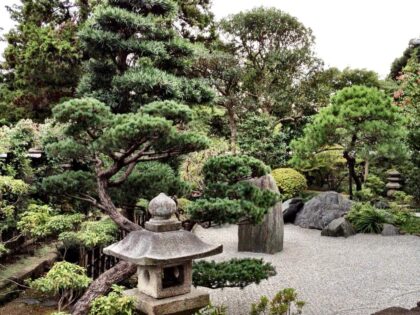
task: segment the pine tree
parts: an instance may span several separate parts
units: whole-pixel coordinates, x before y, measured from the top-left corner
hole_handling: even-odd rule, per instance
[[[63,125],[63,135],[47,146],[47,153],[60,163],[71,162],[79,166],[79,170],[61,170],[56,174],[45,179],[43,183],[45,189],[51,192],[72,197],[89,203],[113,219],[120,228],[128,232],[141,228],[122,214],[112,198],[127,182],[140,184],[144,181],[136,178],[143,175],[142,163],[153,161],[165,162],[184,154],[206,148],[208,139],[188,131],[187,127],[192,115],[189,105],[207,103],[213,99],[213,91],[198,79],[189,77],[188,73],[197,47],[181,37],[173,27],[173,21],[178,16],[176,3],[170,0],[109,0],[106,4],[98,6],[79,35],[83,46],[90,58],[86,65],[86,73],[79,84],[78,92],[83,98],[75,99],[56,106],[53,110],[55,120]],[[123,262],[96,280],[77,304],[73,314],[84,314],[93,298],[110,287],[110,279],[122,279],[135,271],[135,266]]]
[[[331,100],[331,105],[321,110],[310,124],[305,128],[303,137],[292,143],[292,151],[294,155],[291,162],[299,168],[306,166],[308,161],[317,153],[332,149],[337,150],[334,146],[338,145],[342,148],[343,156],[346,160],[349,173],[349,192],[352,196],[352,180],[354,180],[358,192],[362,187],[362,180],[355,170],[356,164],[356,158],[372,161],[378,158],[386,157],[391,159],[401,156],[406,151],[402,140],[405,136],[404,120],[398,107],[392,105],[390,98],[377,89],[360,86],[353,86],[339,91]]]

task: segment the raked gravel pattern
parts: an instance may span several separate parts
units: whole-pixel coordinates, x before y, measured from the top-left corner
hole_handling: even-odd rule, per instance
[[[261,295],[271,297],[282,288],[291,287],[296,289],[300,298],[306,302],[303,314],[324,315],[336,314],[345,315],[366,315],[391,306],[399,306],[412,309],[420,299],[420,236],[391,236],[385,237],[380,235],[360,234],[347,238],[321,237],[320,231],[301,228],[293,225],[285,225],[284,250],[274,255],[241,252],[237,252],[237,225],[231,225],[207,229],[197,228],[194,232],[205,241],[214,244],[223,244],[225,250],[222,254],[208,258],[218,261],[245,257],[262,258],[276,267],[277,275],[263,281],[258,285],[253,284],[243,289],[235,288],[227,288],[214,290],[203,288],[209,292],[214,305],[223,304],[228,307],[228,315],[249,315],[250,305],[258,300]]]

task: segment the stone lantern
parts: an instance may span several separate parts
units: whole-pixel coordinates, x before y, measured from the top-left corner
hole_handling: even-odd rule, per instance
[[[393,197],[393,196],[397,191],[401,190],[403,181],[401,173],[395,170],[391,170],[387,172],[388,178],[387,176],[388,183],[386,184],[387,194],[388,197]]]
[[[217,254],[222,252],[222,245],[214,246],[205,243],[192,233],[182,229],[181,223],[171,218],[176,210],[176,203],[162,192],[149,203],[149,211],[152,217],[150,221],[146,222],[145,229],[130,233],[122,240],[103,249],[105,254],[114,256],[137,265],[138,285],[136,289],[128,290],[125,294],[134,297],[136,302],[136,308],[143,313],[150,315],[166,314],[191,313],[209,304],[209,295],[196,289],[192,288],[192,260]]]

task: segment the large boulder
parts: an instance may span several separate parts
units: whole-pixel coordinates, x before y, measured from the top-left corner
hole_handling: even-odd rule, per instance
[[[336,219],[329,223],[328,226],[323,229],[321,233],[322,236],[341,237],[348,237],[353,235],[356,234],[356,233],[353,227],[350,222],[348,222],[345,218],[341,217],[341,218]]]
[[[351,201],[335,191],[329,191],[320,194],[307,202],[301,211],[299,211],[294,222],[297,225],[304,228],[323,229],[335,219],[339,218],[346,214],[350,210],[352,203]]]
[[[303,199],[301,198],[292,198],[282,203],[283,217],[284,223],[293,223],[295,219],[298,212],[303,208],[304,204]]]

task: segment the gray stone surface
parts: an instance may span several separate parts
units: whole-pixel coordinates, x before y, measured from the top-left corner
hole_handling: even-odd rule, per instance
[[[188,261],[181,264],[172,264],[161,266],[138,266],[137,276],[138,274],[138,291],[154,298],[160,299],[189,293],[191,291],[192,281],[192,261]],[[163,285],[165,276],[164,268],[168,268],[168,267],[175,271],[171,274],[177,273],[179,281],[178,282],[166,287]]]
[[[133,297],[135,302],[135,308],[142,313],[149,315],[157,315],[176,314],[180,313],[187,314],[194,314],[195,311],[209,304],[209,295],[207,292],[198,290],[193,288],[190,293],[180,296],[172,297],[164,299],[155,299],[139,292],[135,289],[124,291],[124,295]]]
[[[292,198],[282,203],[283,217],[284,223],[293,223],[295,219],[298,212],[303,209],[304,203],[302,198]]]
[[[291,287],[296,289],[300,298],[306,302],[303,315],[365,315],[394,306],[398,306],[411,309],[419,301],[420,285],[420,237],[405,235],[394,237],[384,237],[374,234],[358,234],[348,238],[338,238],[322,237],[318,230],[303,229],[293,225],[285,225],[284,248],[282,252],[272,255],[243,252],[237,252],[237,226],[232,225],[218,228],[197,229],[197,235],[205,241],[224,244],[224,253],[208,259],[222,261],[234,258],[262,258],[276,267],[277,275],[263,281],[259,285],[253,284],[241,290],[237,288],[205,289],[211,296],[212,303],[216,305],[225,304],[228,308],[228,315],[243,315],[249,313],[250,305],[258,300],[261,295],[272,297],[281,289]]]
[[[282,208],[282,203],[279,201],[274,207],[269,210],[261,224],[256,225],[246,224],[240,224],[238,231],[238,251],[244,251],[266,253],[273,254],[281,251],[283,248],[284,226]],[[261,189],[269,190],[275,193],[280,194],[276,183],[272,175],[267,175],[249,180],[249,181]]]
[[[348,237],[356,234],[356,233],[353,227],[350,222],[348,222],[345,218],[341,217],[332,221],[329,225],[322,230],[321,234],[322,236],[339,237]]]
[[[384,224],[383,227],[383,231],[382,229],[381,235],[386,236],[392,236],[399,235],[400,233],[400,229],[395,226],[391,224]],[[420,262],[419,263],[420,265]]]
[[[390,189],[394,189],[397,190],[403,187],[402,186],[400,183],[391,182],[386,184],[386,188]]]
[[[303,210],[299,211],[294,222],[295,224],[305,228],[323,229],[325,227],[333,220],[341,217],[349,211],[351,207],[351,201],[340,194],[332,191],[322,193],[305,203]]]
[[[151,232],[146,230],[138,230],[130,233],[122,240],[107,247],[103,250],[105,254],[117,257],[124,260],[140,265],[155,265],[171,263],[183,262],[187,260],[205,257],[217,254],[223,250],[222,245],[210,245],[202,241],[190,232],[182,230],[160,233]]]

